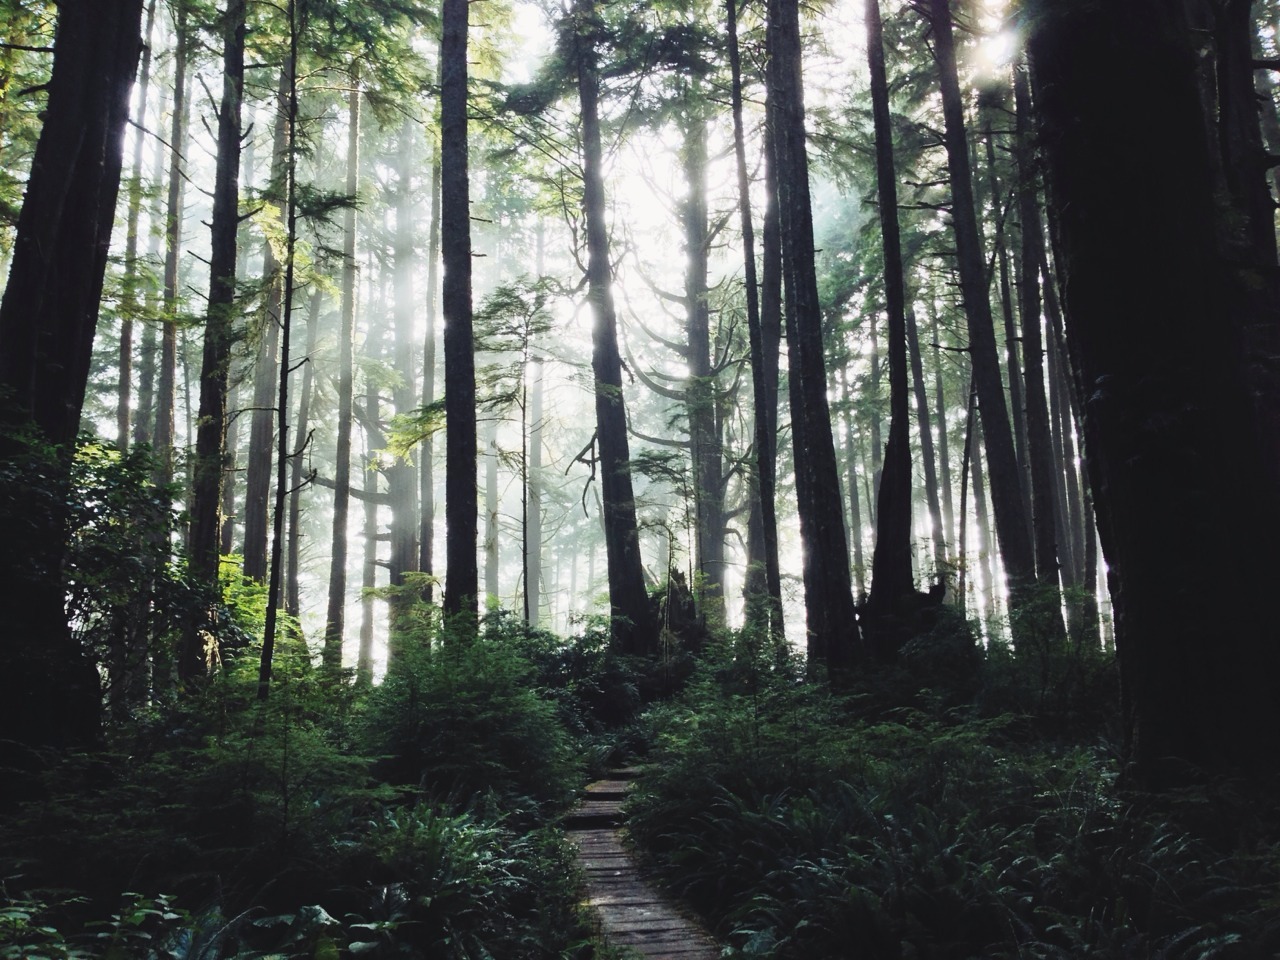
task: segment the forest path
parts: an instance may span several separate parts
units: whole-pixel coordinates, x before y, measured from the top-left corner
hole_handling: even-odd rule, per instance
[[[565,824],[568,836],[578,849],[578,861],[587,878],[587,902],[599,915],[604,936],[613,946],[631,949],[642,957],[681,960],[716,960],[720,951],[714,941],[696,924],[679,912],[674,905],[644,878],[634,857],[623,842],[624,801],[635,771],[626,769],[612,771],[607,779],[588,784],[579,803],[569,815]]]

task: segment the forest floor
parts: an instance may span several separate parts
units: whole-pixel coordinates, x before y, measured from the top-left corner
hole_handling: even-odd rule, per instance
[[[578,851],[578,862],[587,879],[586,902],[598,916],[603,934],[612,946],[633,951],[642,957],[687,960],[713,960],[721,954],[718,946],[699,926],[687,918],[649,880],[626,843],[624,833],[626,793],[632,785],[635,769],[612,770],[606,778],[587,785],[582,798],[566,820],[567,835]]]

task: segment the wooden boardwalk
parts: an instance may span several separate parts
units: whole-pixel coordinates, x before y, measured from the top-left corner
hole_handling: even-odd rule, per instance
[[[589,784],[581,801],[565,821],[569,839],[578,847],[578,860],[587,878],[587,902],[597,912],[605,938],[615,947],[628,948],[642,957],[681,960],[715,960],[721,951],[704,931],[675,908],[672,903],[643,878],[637,864],[623,842],[623,800],[631,784],[630,771],[614,771],[608,779]]]

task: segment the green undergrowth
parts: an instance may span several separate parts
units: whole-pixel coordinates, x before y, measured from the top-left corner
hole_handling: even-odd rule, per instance
[[[300,641],[288,639],[278,646],[275,683],[266,704],[256,700],[256,652],[251,646],[201,693],[112,727],[110,748],[53,765],[28,791],[32,799],[0,820],[0,960],[85,957],[208,960],[219,958],[607,958],[579,904],[579,878],[572,851],[556,822],[589,774],[620,749],[613,714],[640,682],[592,633],[569,641],[527,630],[511,617],[498,617],[464,633],[442,631],[425,617],[383,683],[366,690],[315,668]]]
[[[1280,947],[1280,828],[1256,812],[1274,808],[1223,783],[1156,800],[1123,790],[1106,736],[1112,717],[1088,715],[1086,707],[1109,676],[1062,653],[1053,664],[996,651],[979,656],[967,677],[952,673],[923,688],[899,672],[842,692],[803,681],[800,663],[752,655],[741,642],[713,653],[682,697],[649,712],[654,744],[630,813],[631,831],[675,893],[703,912],[737,957],[816,958],[1237,958],[1274,957]],[[991,705],[1041,706],[1039,716],[991,711]],[[1058,670],[1046,692],[1045,669]]]

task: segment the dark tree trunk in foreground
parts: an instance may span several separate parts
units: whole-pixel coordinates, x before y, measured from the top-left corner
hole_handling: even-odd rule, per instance
[[[48,492],[50,510],[18,513],[11,506],[0,512],[0,540],[6,545],[0,592],[7,618],[0,645],[0,729],[12,744],[60,747],[89,744],[97,737],[101,707],[98,677],[70,633],[65,612],[62,568],[66,535],[65,504],[69,467],[83,403],[123,160],[123,133],[128,114],[130,88],[139,59],[142,0],[63,0],[60,11],[45,117],[17,227],[9,280],[0,305],[0,389],[6,394],[0,414],[0,461],[6,469],[19,467],[27,445],[9,431],[33,427],[36,443],[51,445],[54,461],[44,465],[39,487]],[[4,744],[0,757],[10,760],[10,743]]]
[[[969,348],[987,458],[997,535],[1009,585],[1012,627],[1015,644],[1023,637],[1023,624],[1018,613],[1035,584],[1035,563],[1029,523],[1023,503],[1020,477],[995,340],[982,243],[977,224],[975,202],[961,96],[957,76],[949,0],[929,0],[945,123],[945,138],[953,201],[952,213],[962,294],[969,333]]]
[[[641,654],[657,650],[658,636],[644,584],[631,473],[626,412],[624,402],[607,230],[598,108],[599,82],[595,45],[599,25],[592,0],[577,0],[573,14],[577,76],[581,107],[584,195],[588,253],[588,296],[593,315],[592,362],[595,388],[598,464],[601,481],[603,518],[606,543],[613,643],[623,652]]]
[[[1223,257],[1221,196],[1215,185],[1213,151],[1222,144],[1210,136],[1196,74],[1198,40],[1176,2],[1137,0],[1122,6],[1073,6],[1039,20],[1030,47],[1070,350],[1082,391],[1087,466],[1111,580],[1129,759],[1138,782],[1157,787],[1185,782],[1203,771],[1271,777],[1280,722],[1280,656],[1270,598],[1280,577],[1280,502],[1277,497],[1275,409],[1259,372],[1278,330],[1274,305],[1275,264],[1252,271]],[[1159,76],[1160,97],[1133,98]],[[1149,152],[1154,142],[1162,144],[1158,163]],[[1260,161],[1249,175],[1266,177]]]
[[[860,659],[864,651],[854,609],[841,497],[828,404],[820,306],[816,278],[805,135],[800,46],[799,7],[796,0],[772,0],[769,9],[770,76],[768,93],[778,185],[783,269],[786,291],[790,393],[799,514],[804,552],[804,566],[809,656],[816,663],[839,669]]]
[[[476,549],[478,536],[476,399],[471,290],[471,254],[467,135],[467,50],[468,0],[445,0],[442,13],[441,74],[441,229],[444,272],[443,289],[446,433],[446,585],[443,608],[446,615],[476,614],[479,580]]]
[[[912,626],[907,608],[916,595],[911,556],[912,480],[906,307],[891,120],[879,0],[865,0],[865,17],[875,140],[878,208],[882,240],[885,296],[887,309],[890,393],[890,429],[877,501],[877,523],[870,593],[866,602],[867,627],[870,643],[879,659],[893,660]]]

